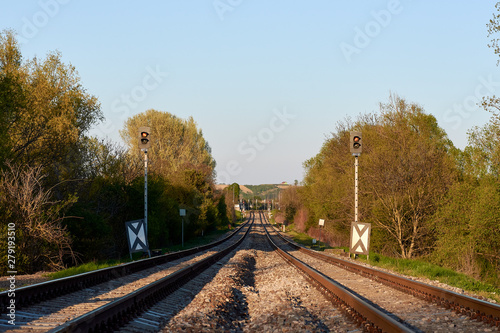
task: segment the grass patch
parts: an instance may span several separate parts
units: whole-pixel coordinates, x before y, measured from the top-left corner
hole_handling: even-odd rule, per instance
[[[287,229],[286,234],[290,236],[295,242],[308,248],[312,248],[320,251],[324,251],[326,247],[324,243],[317,241],[317,243],[313,245],[313,238],[306,234],[295,231],[294,226],[292,223]]]
[[[164,253],[175,252],[193,248],[211,243],[217,240],[224,235],[230,231],[226,227],[225,229],[217,230],[210,233],[206,235],[194,238],[184,242],[184,247],[180,244],[173,245],[162,249]]]
[[[111,261],[107,262],[100,262],[102,263],[95,262],[91,262],[87,263],[77,266],[72,267],[59,271],[46,274],[52,279],[57,279],[75,275],[88,272],[121,264],[121,261]]]
[[[370,253],[368,261],[364,255],[360,255],[359,259],[371,265],[391,270],[404,275],[426,278],[468,291],[484,297],[490,298],[500,302],[500,289],[492,285],[482,282],[462,273],[421,260],[417,259],[407,259],[387,257],[376,253]]]

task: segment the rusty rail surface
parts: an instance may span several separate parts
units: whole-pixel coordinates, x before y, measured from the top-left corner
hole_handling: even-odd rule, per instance
[[[249,227],[245,233],[238,241],[224,249],[206,258],[188,266],[176,272],[139,289],[128,295],[77,318],[49,331],[51,333],[70,333],[89,332],[93,333],[102,332],[112,332],[125,324],[138,314],[145,311],[202,272],[210,266],[214,264],[241,244],[251,229],[253,222],[249,220]]]
[[[266,232],[268,240],[272,247],[288,262],[299,269],[325,294],[329,297],[348,315],[349,315],[365,329],[370,332],[414,332],[413,330],[405,326],[388,315],[379,310],[327,276],[315,270],[309,266],[281,249],[273,242],[269,233],[264,223],[262,223]]]
[[[16,289],[16,308],[21,308],[25,306],[35,304],[44,301],[66,294],[83,289],[121,277],[184,257],[209,249],[222,243],[228,240],[236,234],[247,222],[222,239],[203,246],[140,260],[129,263],[102,269],[67,277],[28,286],[22,287]],[[7,290],[0,293],[0,313],[6,313],[10,300]]]
[[[290,245],[302,252],[306,253],[311,256],[353,272],[375,280],[389,286],[417,297],[422,298],[440,305],[448,309],[452,309],[457,313],[469,316],[471,319],[480,320],[493,326],[500,327],[500,306],[495,304],[464,295],[445,289],[429,285],[403,277],[361,265],[305,248],[291,241],[282,235],[277,230],[277,234]]]

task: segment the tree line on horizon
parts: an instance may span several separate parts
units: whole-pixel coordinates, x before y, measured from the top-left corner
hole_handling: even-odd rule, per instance
[[[166,247],[181,243],[181,220],[179,209],[186,209],[184,240],[200,236],[218,228],[227,228],[234,214],[234,207],[228,207],[228,197],[215,191],[215,164],[210,147],[193,118],[181,119],[167,112],[148,110],[129,118],[120,133],[127,147],[88,135],[89,130],[104,118],[99,101],[82,86],[75,67],[62,63],[60,52],[51,52],[44,58],[23,59],[14,31],[7,30],[0,33],[0,231],[3,236],[15,229],[15,241],[4,236],[0,240],[2,272],[7,272],[9,239],[15,244],[15,266],[18,274],[58,269],[87,261],[117,259],[128,255],[125,222],[144,218],[144,154],[139,148],[138,130],[140,126],[151,126],[151,147],[148,151],[148,218],[149,244],[151,249]]]

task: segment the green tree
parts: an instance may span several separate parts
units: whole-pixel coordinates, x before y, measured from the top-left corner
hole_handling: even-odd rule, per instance
[[[438,208],[449,187],[454,183],[455,165],[450,153],[454,148],[444,132],[437,124],[436,119],[431,115],[425,114],[421,107],[415,104],[411,104],[396,96],[391,96],[389,103],[381,104],[381,111],[376,124],[363,128],[363,138],[365,145],[362,156],[363,170],[361,177],[364,191],[372,196],[370,218],[396,241],[402,257],[409,258],[417,254],[421,254],[431,249],[433,237],[429,224],[430,219]]]
[[[353,202],[354,198],[353,188],[354,182],[354,161],[349,151],[349,130],[355,126],[348,120],[337,124],[336,131],[331,133],[331,137],[327,139],[316,156],[304,162],[305,174],[304,185],[299,191],[301,198],[309,213],[308,227],[316,225],[319,218],[330,220],[331,232],[335,238],[344,239],[343,245],[348,246],[350,224],[353,220],[354,210]],[[367,201],[363,198],[364,194],[361,190],[360,197],[361,204],[359,213],[361,217],[366,216]]]
[[[207,176],[213,177],[215,162],[211,154],[211,149],[208,143],[204,138],[202,132],[191,117],[186,121],[169,113],[151,109],[127,119],[124,129],[120,133],[129,150],[130,155],[137,159],[142,159],[142,153],[138,147],[138,129],[142,126],[149,126],[151,129],[151,147],[148,151],[148,155],[151,163],[151,171],[168,176],[187,167],[193,167],[196,169],[204,168],[208,172]]]
[[[500,32],[500,2],[495,3],[496,12],[486,25],[488,33],[488,37],[492,38],[488,47],[492,48],[495,54],[500,57],[500,38],[496,37]],[[493,96],[488,97],[483,97],[482,105],[484,109],[491,111],[494,113],[497,123],[499,119],[498,113],[500,110],[500,98]],[[500,58],[497,61],[497,67],[500,63]]]
[[[291,186],[284,189],[281,193],[281,199],[280,203],[281,209],[284,213],[286,222],[289,223],[293,223],[295,215],[301,207],[301,203],[298,192],[298,186]]]
[[[319,217],[332,221],[333,230],[346,237],[354,214],[354,160],[349,151],[349,131],[355,130],[363,132],[363,152],[359,158],[359,222],[373,222],[375,237],[371,238],[376,248],[392,253],[396,250],[403,257],[407,258],[429,251],[432,245],[433,235],[429,222],[453,181],[455,173],[455,163],[450,152],[455,150],[443,130],[438,126],[435,118],[425,113],[418,105],[410,103],[396,96],[391,96],[388,103],[381,104],[380,113],[376,115],[361,115],[355,124],[348,120],[338,124],[337,131],[326,141],[318,155],[305,163],[306,171],[305,186],[300,192],[309,210],[309,226],[316,222]]]
[[[493,116],[491,121],[482,127],[475,127],[468,132],[468,144],[458,158],[461,173],[459,181],[455,183],[447,195],[445,203],[438,211],[434,219],[434,228],[437,232],[437,242],[432,258],[437,263],[457,270],[472,276],[486,280],[498,285],[498,275],[500,271],[500,239],[498,238],[500,221],[500,209],[499,146],[499,125]]]
[[[79,199],[69,210],[68,214],[77,218],[69,218],[64,221],[71,235],[78,235],[73,240],[72,244],[74,251],[81,254],[83,260],[117,257],[126,250],[126,245],[123,230],[123,222],[137,217],[131,212],[132,208],[138,205],[130,199],[138,166],[131,164],[123,147],[108,141],[95,138],[84,138],[79,144],[78,151],[72,153],[69,157],[74,163],[70,176],[74,181],[65,183],[65,192],[76,193]],[[137,214],[143,213],[142,208]]]
[[[226,197],[223,193],[223,195],[221,195],[218,201],[217,208],[218,215],[218,219],[220,222],[220,226],[224,226],[229,225],[230,221],[228,217],[228,212],[226,202]]]
[[[22,62],[22,58],[17,41],[12,31],[3,31],[0,35],[0,161],[4,161],[12,155],[14,142],[11,140],[10,129],[16,121],[24,107],[24,90],[23,83],[25,74],[21,66]]]
[[[437,213],[434,220],[434,226],[437,233],[437,242],[432,258],[436,263],[484,280],[488,280],[494,284],[498,285],[498,274],[500,270],[500,240],[498,236],[500,229],[500,193],[498,189],[498,184],[489,177],[485,177],[480,181],[464,181],[455,183],[451,189],[445,203]]]
[[[226,209],[227,213],[227,216],[233,223],[236,219],[236,215],[235,208],[233,207],[239,203],[240,189],[239,185],[237,183],[233,183],[225,188],[224,191],[225,195],[225,201],[226,207],[231,207],[228,209]]]
[[[494,12],[492,20],[491,18],[487,25],[488,37],[492,37],[499,33],[500,31],[500,2],[496,2],[495,6],[497,13],[495,14]],[[500,39],[498,38],[491,38],[491,43],[487,45],[494,50],[494,53],[500,57]]]
[[[64,226],[63,217],[69,206],[77,200],[73,191],[68,190],[69,180],[73,180],[78,159],[72,158],[79,155],[82,141],[90,127],[102,118],[100,106],[95,97],[87,93],[81,85],[76,69],[72,66],[64,64],[59,53],[51,53],[44,59],[36,58],[24,61],[13,31],[3,31],[0,35],[0,167],[3,171],[0,187],[2,194],[0,214],[3,228],[7,222],[18,225],[17,241],[25,257],[30,263],[20,267],[27,272],[32,270],[60,267],[64,264],[65,256],[74,257],[71,248],[71,239]]]
[[[83,139],[91,126],[103,118],[97,98],[87,93],[81,84],[75,68],[62,62],[60,53],[50,53],[43,61],[36,58],[23,62],[13,31],[4,31],[0,36],[0,106],[3,130],[1,135],[7,137],[0,147],[0,152],[6,160],[25,165],[41,166],[47,175],[44,181],[52,185],[68,179],[66,173],[75,166],[67,158],[70,153],[77,150],[79,141]]]

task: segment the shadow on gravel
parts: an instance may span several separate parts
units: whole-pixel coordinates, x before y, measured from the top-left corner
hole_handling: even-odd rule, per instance
[[[309,318],[309,320],[306,319],[305,324],[315,326],[314,332],[330,332],[330,329],[323,322],[318,316],[310,312],[307,308],[302,305],[302,300],[298,297],[294,296],[287,292],[287,299],[292,303],[293,308],[298,309],[304,314],[301,315],[305,318]]]
[[[228,301],[218,306],[214,314],[214,318],[217,324],[217,328],[221,328],[233,332],[240,332],[250,318],[248,310],[248,305],[245,294],[240,289],[243,287],[249,287],[253,288],[255,284],[255,277],[254,273],[255,269],[256,261],[253,256],[248,255],[243,258],[243,262],[238,264],[238,270],[236,274],[230,277],[234,282],[235,287],[231,287],[231,293],[227,297]]]

